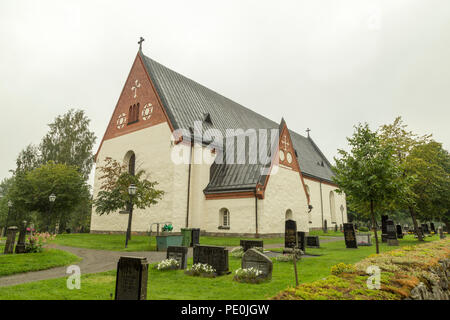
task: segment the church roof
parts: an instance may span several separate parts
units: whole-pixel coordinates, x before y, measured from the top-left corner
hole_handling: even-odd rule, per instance
[[[174,129],[182,128],[186,129],[194,127],[194,121],[203,121],[203,129],[215,128],[224,133],[226,129],[278,129],[280,124],[273,121],[172,70],[151,59],[140,52],[142,59],[159,95]],[[204,192],[213,192],[237,190],[254,189],[257,182],[261,180],[259,172],[261,165],[253,164],[212,164],[210,182]],[[311,138],[303,136],[289,129],[298,159],[300,168],[304,176],[332,182],[333,173],[329,162]]]

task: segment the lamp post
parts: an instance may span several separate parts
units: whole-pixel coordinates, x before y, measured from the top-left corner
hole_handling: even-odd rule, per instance
[[[9,224],[10,218],[11,209],[13,205],[12,201],[10,199],[7,203],[8,207],[8,213],[6,221],[5,228],[3,234],[3,236],[6,236],[6,232]]]
[[[130,208],[129,213],[128,226],[126,234],[126,239],[125,248],[127,248],[129,238],[130,240],[131,238],[131,227],[133,208],[134,204],[133,203],[133,198],[136,193],[137,189],[137,187],[133,184],[131,184],[128,188],[128,193],[130,196]]]
[[[49,227],[51,226],[49,226],[51,219],[52,209],[54,201],[55,203],[56,197],[53,193],[49,196],[50,207],[49,216],[49,218],[47,228],[47,232],[49,232]]]

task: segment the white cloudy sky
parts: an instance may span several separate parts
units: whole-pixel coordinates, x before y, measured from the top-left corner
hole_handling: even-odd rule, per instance
[[[338,148],[346,148],[346,136],[351,135],[355,123],[367,121],[373,129],[401,115],[410,128],[420,134],[430,133],[448,149],[450,145],[449,115],[450,93],[450,0],[336,1],[331,0],[233,1],[192,0],[188,1],[49,1],[1,0],[0,5],[0,103],[1,107],[0,146],[0,179],[9,175],[8,170],[15,169],[15,157],[26,144],[39,142],[53,118],[71,108],[83,108],[92,120],[92,128],[97,134],[99,143],[112,113],[138,48],[137,41],[141,35],[145,38],[144,53],[163,64],[238,102],[276,121],[284,117],[289,127],[302,134],[309,126],[313,138],[331,161]]]

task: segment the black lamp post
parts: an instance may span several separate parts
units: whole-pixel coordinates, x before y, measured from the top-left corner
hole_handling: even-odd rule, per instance
[[[128,226],[126,234],[126,239],[125,248],[127,248],[129,238],[130,240],[131,238],[131,227],[133,208],[134,204],[133,203],[133,196],[136,194],[137,188],[134,184],[131,184],[128,188],[128,193],[130,196],[130,208],[129,213]]]
[[[52,209],[54,201],[55,203],[56,197],[53,193],[49,196],[50,207],[49,216],[49,218],[47,228],[47,232],[49,232],[49,227],[51,226],[49,226],[51,219]]]
[[[6,236],[7,229],[9,225],[11,209],[13,205],[12,201],[10,199],[7,204],[8,206],[8,213],[6,221],[5,228],[3,234],[3,236]]]

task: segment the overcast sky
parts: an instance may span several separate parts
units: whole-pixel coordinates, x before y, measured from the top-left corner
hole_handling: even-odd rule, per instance
[[[331,162],[338,148],[346,148],[346,137],[352,134],[354,124],[367,121],[374,130],[381,124],[391,123],[396,116],[401,116],[410,129],[420,134],[430,133],[448,149],[450,145],[450,0],[344,1],[327,0],[261,1],[197,1],[47,1],[1,0],[0,5],[0,102],[1,106],[0,145],[0,178],[10,176],[9,170],[14,169],[17,154],[29,143],[39,143],[54,118],[72,108],[84,109],[98,138],[95,152],[102,138],[138,49],[137,41],[141,35],[146,39],[142,47],[145,54],[172,69],[277,122],[284,116],[289,128],[306,136],[305,129],[311,128],[311,136]]]

